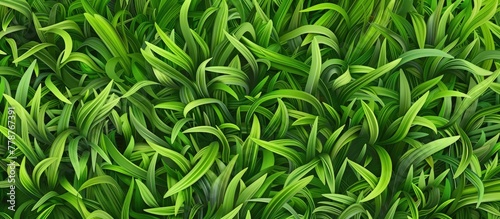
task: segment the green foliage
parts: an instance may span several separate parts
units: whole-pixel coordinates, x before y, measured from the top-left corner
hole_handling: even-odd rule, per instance
[[[152,0],[0,0],[0,140],[1,168],[7,172],[10,161],[8,138],[16,138],[16,212],[7,209],[8,174],[0,175],[1,218],[318,218],[500,218],[500,61],[500,6],[498,0],[383,1],[251,0],[194,0],[174,1]],[[11,128],[9,107],[15,107],[15,127]]]

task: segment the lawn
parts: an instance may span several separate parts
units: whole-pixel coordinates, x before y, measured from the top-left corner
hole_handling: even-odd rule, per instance
[[[0,0],[0,191],[0,218],[33,219],[55,218],[144,219],[282,219],[379,218],[500,219],[500,0],[122,0]]]

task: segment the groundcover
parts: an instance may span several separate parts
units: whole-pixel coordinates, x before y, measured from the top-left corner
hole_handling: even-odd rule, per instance
[[[465,218],[500,218],[500,166],[498,157],[500,146],[500,8],[497,0],[97,0],[0,0],[0,157],[1,218],[37,219],[94,218],[270,219],[293,218]]]

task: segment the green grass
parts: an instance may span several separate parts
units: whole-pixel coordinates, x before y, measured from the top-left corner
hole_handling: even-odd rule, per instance
[[[333,218],[500,218],[500,11],[499,0],[443,0],[437,1],[355,0],[178,0],[0,0],[0,147],[2,174],[0,178],[0,218],[194,218],[220,219]],[[9,210],[9,162],[16,161],[16,211]],[[17,150],[9,156],[8,139],[14,139]]]

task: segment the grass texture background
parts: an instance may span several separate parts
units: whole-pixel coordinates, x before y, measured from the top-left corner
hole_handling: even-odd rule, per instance
[[[488,218],[500,218],[500,168],[498,154],[500,147],[500,9],[498,0],[157,0],[0,0],[0,156],[1,218],[106,218],[267,219],[296,218],[316,219],[339,218]],[[15,211],[9,210],[9,151],[8,138],[15,138]],[[9,132],[13,112],[16,116],[14,132]]]

